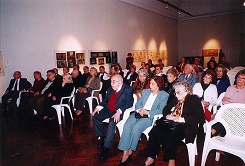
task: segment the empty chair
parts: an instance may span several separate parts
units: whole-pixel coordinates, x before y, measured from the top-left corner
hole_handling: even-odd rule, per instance
[[[241,158],[244,162],[245,164],[245,150],[244,152],[245,146],[245,104],[233,103],[231,104],[226,104],[222,106],[221,107],[217,113],[214,120],[206,124],[207,129],[207,133],[206,133],[203,151],[201,165],[204,166],[209,152],[213,149],[224,151],[235,155]],[[216,122],[220,122],[224,127],[226,131],[226,135],[223,137],[218,136],[212,137],[211,136],[211,128],[213,124],[218,123]],[[216,161],[219,161],[220,155],[220,154],[217,150],[216,155]]]
[[[70,106],[71,101],[74,96],[75,90],[75,88],[73,88],[73,90],[70,96],[66,97],[62,97],[60,103],[61,104],[53,105],[51,106],[54,108],[55,108],[57,113],[59,124],[62,124],[61,117],[61,113],[63,117],[64,115],[65,117],[64,113],[64,108],[66,107],[69,111],[71,118],[72,120],[73,118]]]

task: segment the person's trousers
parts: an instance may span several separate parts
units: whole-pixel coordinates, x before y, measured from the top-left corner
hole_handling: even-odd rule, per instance
[[[185,138],[184,128],[182,127],[178,128],[177,130],[171,131],[166,131],[159,129],[161,128],[153,127],[149,134],[149,139],[147,147],[145,152],[145,156],[148,157],[155,159],[156,159],[156,155],[158,154],[160,148],[160,144],[164,145],[163,146],[164,152],[163,161],[167,162],[170,160],[175,160],[176,158],[177,147],[177,143]]]
[[[84,108],[86,98],[91,96],[92,95],[88,92],[89,93],[76,93],[75,95],[75,99],[74,108],[77,110],[83,110]]]
[[[116,125],[113,118],[111,118],[116,112],[114,111],[109,111],[105,109],[102,109],[99,113],[99,114],[96,113],[92,118],[93,123],[95,132],[95,135],[99,137],[105,137],[105,141],[104,146],[105,148],[112,149],[113,144],[114,140]],[[107,132],[106,132],[104,127],[103,120],[108,119],[106,118],[110,118],[109,122]]]
[[[124,126],[122,134],[118,147],[118,149],[122,150],[127,151],[130,149],[136,151],[137,145],[143,131],[150,126],[151,126],[153,119],[147,118],[135,118],[135,114],[133,112],[127,120]]]
[[[2,97],[2,107],[3,111],[6,111],[7,107],[7,103],[9,99],[13,99],[11,101],[11,103],[15,104],[17,100],[17,99],[19,96],[19,92],[17,91],[12,91],[7,94],[4,94]]]
[[[44,108],[45,98],[42,94],[40,94],[30,99],[29,102],[30,106],[37,111],[37,115],[39,116],[43,116],[45,106]]]

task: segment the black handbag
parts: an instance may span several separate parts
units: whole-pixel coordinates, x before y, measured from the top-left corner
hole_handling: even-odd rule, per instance
[[[148,115],[144,115],[142,116],[137,112],[135,112],[135,118],[148,118]]]
[[[156,128],[158,128],[162,130],[169,131],[174,131],[183,126],[185,124],[183,123],[175,122],[172,120],[166,119],[165,117],[161,117],[163,118],[158,119],[155,124]]]

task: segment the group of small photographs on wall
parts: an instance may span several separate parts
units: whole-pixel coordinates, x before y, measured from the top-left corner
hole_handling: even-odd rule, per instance
[[[76,64],[85,64],[85,53],[82,51],[77,52],[73,51],[57,51],[55,57],[56,55],[57,68],[63,68],[64,66],[68,66],[70,68],[74,68],[72,67]]]
[[[76,53],[76,60],[77,64],[85,64],[85,57],[84,53]]]
[[[62,67],[67,66],[66,55],[66,53],[56,53],[57,68],[64,68]]]
[[[106,64],[111,63],[111,57],[110,53],[111,55],[110,51],[92,51],[91,50],[90,55],[91,53],[90,64],[95,64],[102,65],[103,63],[103,66],[106,62]],[[98,63],[97,61],[96,59],[98,59]]]

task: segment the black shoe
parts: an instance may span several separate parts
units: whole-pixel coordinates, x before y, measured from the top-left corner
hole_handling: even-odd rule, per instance
[[[109,149],[104,147],[102,150],[100,157],[101,160],[104,160],[108,158],[109,150]]]
[[[131,162],[133,154],[132,152],[131,156],[130,154],[127,159],[126,158],[126,162],[125,160],[123,163],[121,158],[120,162],[118,166],[125,166],[130,162]]]
[[[105,138],[106,137],[101,137],[100,140],[100,142],[97,146],[97,147],[102,148],[104,146]]]

